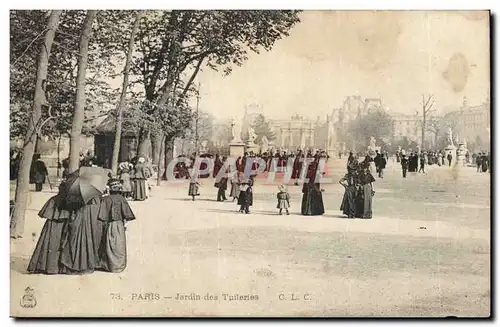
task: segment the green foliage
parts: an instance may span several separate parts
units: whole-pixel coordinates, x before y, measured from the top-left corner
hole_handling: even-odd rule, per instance
[[[276,136],[269,125],[269,121],[266,121],[265,116],[261,114],[259,114],[255,119],[251,126],[254,130],[257,137],[256,138],[255,143],[259,145],[261,141],[264,136],[269,140],[267,141],[272,141],[276,139]]]

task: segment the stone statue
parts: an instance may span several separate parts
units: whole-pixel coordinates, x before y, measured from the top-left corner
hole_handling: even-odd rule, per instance
[[[370,139],[370,148],[373,149],[374,149],[376,145],[376,141],[375,137],[372,136]]]
[[[249,126],[248,128],[249,142],[250,144],[254,144],[257,137],[253,128]]]
[[[269,142],[266,136],[263,136],[261,140],[261,148],[262,152],[264,152],[268,151],[269,147]]]
[[[451,128],[448,128],[447,134],[447,138],[449,145],[454,145],[453,141],[453,137],[452,130]]]
[[[233,120],[232,124],[231,122],[232,132],[232,142],[241,142],[241,126],[240,126]]]

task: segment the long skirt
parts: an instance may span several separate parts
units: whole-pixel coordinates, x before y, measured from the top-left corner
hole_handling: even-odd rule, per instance
[[[122,188],[123,186],[122,192],[127,193],[132,192],[132,188],[131,183],[130,174],[126,173],[122,173],[120,177],[120,178],[122,181]]]
[[[238,198],[239,197],[240,189],[240,185],[237,183],[233,183],[231,184],[230,197],[234,198]]]
[[[122,272],[126,268],[127,262],[126,240],[124,224],[123,221],[112,221],[105,225],[104,230],[103,237],[99,251],[99,268],[106,271],[116,273]]]
[[[146,180],[142,179],[137,179],[133,181],[135,186],[134,189],[134,200],[138,201],[142,201],[146,199],[147,196],[146,191]]]
[[[358,192],[356,199],[356,213],[355,217],[360,218],[364,218],[368,219],[372,218],[372,188],[370,184],[364,184]]]
[[[89,204],[79,210],[78,214],[69,219],[63,231],[61,250],[61,266],[60,273],[69,274],[75,274],[92,273],[98,266],[99,262],[98,252],[101,241],[103,225],[99,219],[98,221],[99,202],[96,201]]]
[[[59,265],[62,233],[67,220],[57,220],[47,219],[41,231],[37,244],[30,261],[27,269],[30,273],[53,274],[59,273]]]
[[[345,190],[342,202],[340,208],[343,214],[351,218],[355,217],[356,211],[356,188],[353,186],[348,186]]]
[[[199,196],[199,188],[198,184],[194,183],[190,183],[189,186],[188,195],[191,196]]]
[[[310,189],[304,193],[302,197],[301,214],[311,216],[320,215],[324,214],[324,207],[323,203],[322,194],[319,190]]]

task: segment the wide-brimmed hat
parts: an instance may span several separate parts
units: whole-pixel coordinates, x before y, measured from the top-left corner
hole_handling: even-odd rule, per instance
[[[120,180],[118,179],[112,179],[108,181],[108,186],[111,192],[120,192],[123,190],[123,186]]]

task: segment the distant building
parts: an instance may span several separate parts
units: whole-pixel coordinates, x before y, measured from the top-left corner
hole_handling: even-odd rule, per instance
[[[367,98],[363,99],[360,95],[353,95],[351,96],[347,96],[344,100],[341,107],[333,108],[330,115],[327,115],[327,125],[331,125],[336,134],[335,141],[336,145],[333,147],[338,151],[344,151],[348,148],[353,149],[356,147],[353,142],[354,138],[348,133],[349,124],[354,120],[367,114],[372,110],[380,108],[384,108],[381,98]]]
[[[276,136],[276,140],[274,142],[275,147],[286,148],[290,150],[300,148],[318,147],[319,146],[315,140],[315,131],[317,126],[317,122],[311,119],[305,118],[296,114],[289,119],[281,120],[270,120],[270,124]]]
[[[457,110],[450,113],[456,120],[455,133],[458,142],[466,142],[469,144],[478,141],[483,145],[489,147],[490,141],[490,122],[491,118],[490,113],[491,109],[489,100],[479,105],[469,106],[465,97],[462,106]]]
[[[415,114],[389,113],[393,121],[394,131],[394,137],[396,141],[401,140],[407,137],[409,141],[419,142],[421,137],[421,129],[422,119],[421,115]]]

